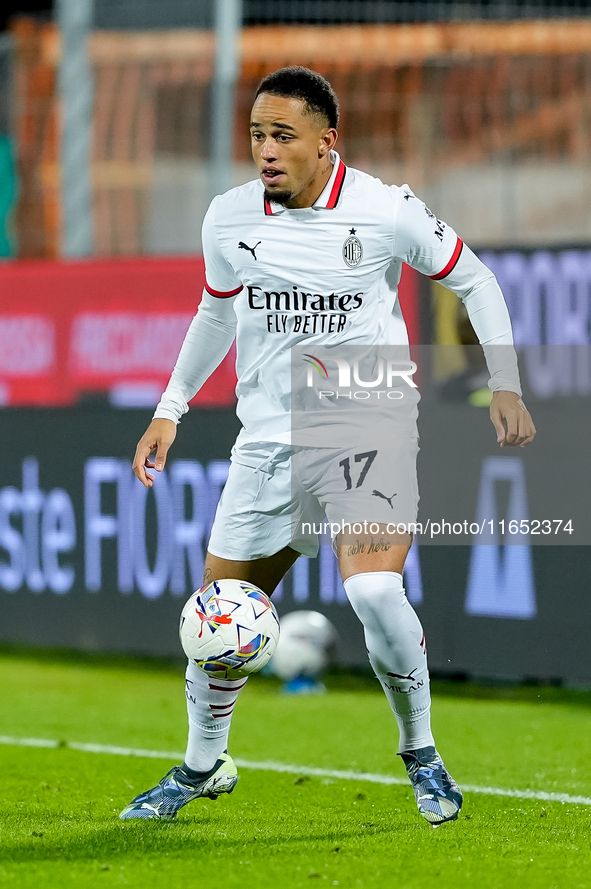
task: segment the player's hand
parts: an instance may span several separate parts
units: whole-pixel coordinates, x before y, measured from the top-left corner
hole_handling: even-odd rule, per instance
[[[152,487],[154,480],[154,476],[146,471],[146,467],[161,472],[164,468],[168,451],[176,436],[176,424],[168,419],[154,419],[138,443],[133,463],[133,470],[135,474],[145,487]],[[155,459],[151,461],[149,457],[156,450]]]
[[[521,398],[515,393],[507,391],[495,391],[493,395],[490,410],[490,416],[497,434],[497,441],[501,447],[516,446],[524,447],[532,441],[536,433],[534,423]]]

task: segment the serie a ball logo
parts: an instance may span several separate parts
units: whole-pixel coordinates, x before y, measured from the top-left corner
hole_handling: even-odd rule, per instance
[[[344,243],[342,252],[345,263],[350,267],[356,267],[360,262],[363,255],[363,249],[360,240],[355,236],[349,236]]]

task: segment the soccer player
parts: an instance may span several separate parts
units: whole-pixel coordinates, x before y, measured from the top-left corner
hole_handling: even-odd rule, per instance
[[[189,402],[237,340],[238,415],[243,427],[234,446],[228,480],[218,505],[206,557],[204,583],[231,577],[254,583],[270,594],[300,554],[315,555],[316,544],[293,539],[291,522],[290,355],[292,348],[304,345],[308,354],[318,353],[318,347],[409,343],[395,291],[384,280],[392,262],[399,271],[403,262],[450,288],[462,299],[486,355],[492,392],[491,417],[501,447],[529,444],[536,430],[522,402],[508,310],[495,278],[448,225],[439,220],[407,187],[388,186],[361,171],[346,167],[335,150],[339,114],[337,98],[329,83],[315,71],[289,66],[265,77],[257,90],[250,123],[252,153],[260,177],[213,199],[202,226],[207,286],[153,420],[137,447],[133,470],[145,487],[154,484],[150,469],[162,471],[179,422]],[[399,748],[422,816],[433,825],[456,819],[463,796],[437,752],[430,725],[430,695],[423,628],[404,593],[402,573],[411,538],[400,533],[381,547],[354,547],[337,538],[334,543],[347,595],[364,628],[370,662],[382,685],[399,727]],[[232,710],[246,679],[214,679],[189,662],[186,677],[189,735],[184,764],[172,768],[154,788],[136,797],[121,813],[120,818],[170,819],[191,800],[233,791],[238,771],[227,751]],[[327,516],[342,490],[343,473],[369,470],[367,484],[348,484],[351,494],[369,492],[373,513],[366,518],[381,524],[417,513],[416,469],[417,429],[396,443],[395,453],[379,455],[394,487],[371,498],[373,465],[340,459],[338,473],[327,470],[317,484]]]

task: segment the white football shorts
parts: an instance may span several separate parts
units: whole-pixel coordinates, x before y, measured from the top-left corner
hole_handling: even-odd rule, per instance
[[[384,444],[383,440],[345,448],[297,448],[268,442],[237,444],[233,447],[228,478],[217,507],[208,548],[213,555],[229,560],[249,561],[270,556],[289,545],[304,556],[317,556],[320,532],[324,532],[328,543],[340,533],[367,535],[369,525],[376,524],[398,527],[399,532],[416,521],[419,501],[416,468],[418,438],[402,438]]]

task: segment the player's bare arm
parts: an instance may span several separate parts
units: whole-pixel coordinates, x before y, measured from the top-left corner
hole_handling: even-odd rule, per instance
[[[154,482],[154,475],[147,471],[147,469],[154,469],[159,472],[163,470],[165,465],[168,451],[176,436],[176,424],[171,420],[161,418],[154,419],[138,443],[133,463],[133,470],[136,476],[145,487],[151,487]],[[148,459],[156,451],[153,461]]]
[[[490,410],[491,419],[497,434],[497,441],[501,447],[514,446],[524,447],[533,441],[536,434],[536,429],[531,416],[527,410],[520,396],[513,392],[507,391],[495,391],[493,395]]]

